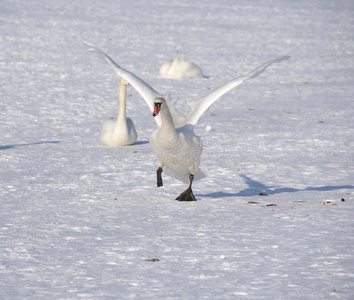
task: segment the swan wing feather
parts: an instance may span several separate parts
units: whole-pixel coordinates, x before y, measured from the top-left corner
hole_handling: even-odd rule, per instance
[[[90,50],[94,50],[104,56],[106,60],[114,69],[118,75],[126,80],[130,85],[134,87],[137,91],[143,98],[149,107],[150,111],[153,111],[154,107],[154,102],[155,98],[164,96],[156,91],[148,84],[137,76],[131,72],[121,67],[108,55],[98,48],[91,44],[85,42],[85,45],[89,46]],[[158,116],[154,118],[158,126],[162,125],[161,124],[161,118]]]
[[[254,78],[261,74],[268,67],[274,63],[277,63],[290,58],[290,56],[282,56],[275,59],[266,62],[261,65],[246,75],[236,79],[232,80],[224,85],[215,90],[208,95],[199,99],[192,103],[191,108],[188,114],[186,119],[186,123],[189,124],[196,125],[200,119],[213,103],[217,100],[222,96],[231,90],[240,85],[249,79]]]

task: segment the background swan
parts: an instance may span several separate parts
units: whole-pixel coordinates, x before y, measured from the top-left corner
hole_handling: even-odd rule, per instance
[[[202,72],[202,71],[199,66],[198,66],[194,63],[190,62],[184,58],[180,57],[177,57],[163,64],[160,69],[160,73],[161,77],[171,79],[195,78],[203,78],[205,77]]]
[[[129,83],[122,77],[119,82],[119,104],[118,115],[117,119],[113,118],[106,119],[103,123],[101,128],[100,139],[101,143],[106,146],[125,146],[130,145],[135,143],[137,139],[137,134],[134,123],[130,118],[126,118],[126,88]]]

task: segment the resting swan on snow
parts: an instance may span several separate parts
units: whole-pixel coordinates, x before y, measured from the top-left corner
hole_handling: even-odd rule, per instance
[[[160,69],[160,73],[161,77],[170,79],[195,78],[202,78],[206,77],[204,76],[200,67],[182,57],[177,57],[163,64]]]
[[[157,156],[157,187],[163,186],[161,174],[164,168],[172,173],[177,178],[190,183],[186,191],[181,194],[176,200],[185,201],[195,201],[191,186],[195,175],[203,178],[203,174],[199,169],[200,157],[202,150],[198,137],[193,132],[195,126],[203,115],[214,102],[227,92],[251,78],[254,78],[260,74],[269,66],[273,64],[289,58],[289,56],[284,56],[268,61],[246,75],[231,81],[217,89],[208,95],[193,102],[190,110],[185,119],[178,113],[174,107],[173,103],[169,102],[159,93],[138,77],[129,71],[122,68],[118,65],[107,55],[100,50],[91,45],[88,45],[102,54],[115,70],[117,74],[128,81],[139,93],[143,97],[154,116],[158,127],[152,134],[150,140],[150,144]]]
[[[135,143],[137,139],[137,133],[133,122],[130,118],[126,118],[126,86],[130,84],[122,77],[119,82],[119,108],[118,115],[117,119],[113,118],[106,119],[103,123],[101,128],[100,139],[101,143],[105,146],[125,146],[130,145]]]

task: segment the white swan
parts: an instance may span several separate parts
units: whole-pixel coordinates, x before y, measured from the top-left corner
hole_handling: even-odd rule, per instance
[[[153,116],[161,115],[162,123],[152,134],[150,138],[150,143],[151,147],[157,156],[157,163],[158,167],[157,174],[157,186],[159,187],[163,185],[161,173],[162,173],[164,167],[167,172],[171,172],[176,177],[184,182],[189,182],[189,187],[175,199],[181,201],[196,201],[195,197],[192,191],[192,183],[195,176],[204,177],[204,175],[199,169],[199,165],[202,149],[200,141],[193,131],[194,126],[186,125],[182,127],[176,128],[173,121],[170,111],[165,99],[159,97],[154,100],[154,107]]]
[[[198,66],[194,63],[190,62],[184,58],[182,57],[177,57],[163,64],[160,69],[160,73],[161,77],[171,79],[194,78],[203,78],[205,77],[202,72],[202,71],[199,66]]]
[[[137,133],[133,122],[130,118],[126,118],[126,86],[130,84],[122,77],[119,82],[119,108],[118,115],[117,119],[113,118],[106,119],[103,123],[101,128],[100,139],[101,143],[106,146],[125,146],[130,145],[135,143],[137,139]]]
[[[158,127],[151,135],[150,142],[152,148],[157,156],[157,185],[159,188],[163,184],[161,174],[164,166],[167,171],[171,171],[174,176],[183,181],[189,181],[189,187],[175,200],[186,201],[195,201],[191,186],[195,176],[203,177],[204,174],[199,170],[200,157],[202,150],[198,137],[194,134],[193,129],[201,117],[216,100],[232,89],[238,86],[250,78],[254,78],[260,74],[269,66],[273,64],[291,58],[288,56],[283,56],[266,62],[246,75],[231,81],[217,89],[208,95],[197,100],[192,103],[190,110],[185,119],[175,110],[174,105],[157,92],[150,86],[138,77],[129,71],[122,68],[118,65],[106,54],[94,46],[87,44],[94,49],[104,55],[105,59],[112,65],[118,75],[127,80],[139,93],[142,96],[153,113]]]

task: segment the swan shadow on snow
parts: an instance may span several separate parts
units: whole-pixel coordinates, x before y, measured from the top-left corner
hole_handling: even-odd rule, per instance
[[[150,142],[148,141],[137,141],[132,145],[140,145],[147,144]]]
[[[354,189],[354,185],[333,186],[329,186],[309,187],[302,189],[289,188],[285,187],[278,188],[268,187],[260,182],[255,181],[245,175],[240,175],[245,181],[248,186],[249,187],[236,193],[226,193],[222,191],[205,194],[198,194],[195,196],[204,197],[218,198],[231,197],[243,197],[258,196],[262,193],[266,193],[267,195],[271,195],[283,193],[293,193],[303,191],[328,191],[344,189]]]
[[[27,146],[35,145],[46,144],[57,144],[60,142],[58,141],[45,141],[43,142],[38,142],[22,144],[16,144],[10,145],[0,146],[0,150],[6,150],[18,147]]]

